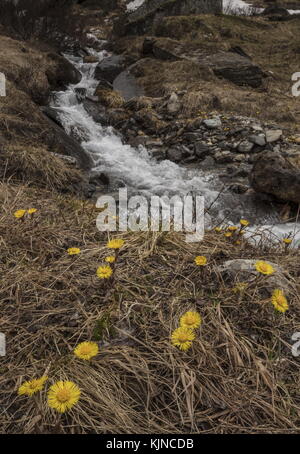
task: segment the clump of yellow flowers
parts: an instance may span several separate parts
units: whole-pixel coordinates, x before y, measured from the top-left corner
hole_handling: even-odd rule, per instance
[[[96,273],[98,278],[101,279],[108,279],[112,277],[114,273],[115,266],[118,258],[119,252],[119,251],[125,243],[126,242],[122,239],[114,238],[116,239],[109,240],[106,246],[108,249],[112,249],[115,251],[115,255],[110,255],[106,257],[105,256],[105,260],[106,264],[98,267]]]
[[[189,311],[181,316],[180,321],[180,326],[172,332],[171,339],[172,345],[178,347],[181,351],[186,351],[191,348],[193,340],[195,339],[195,334],[194,330],[198,328],[201,325],[202,321],[201,317],[199,313],[195,311]]]
[[[25,217],[26,213],[32,216],[37,212],[37,209],[35,208],[31,208],[27,210],[25,209],[20,209],[14,212],[14,217],[17,219],[23,219]]]

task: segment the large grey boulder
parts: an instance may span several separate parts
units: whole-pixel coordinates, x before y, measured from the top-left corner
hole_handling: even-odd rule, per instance
[[[201,63],[210,67],[217,77],[226,79],[237,85],[248,85],[254,88],[257,88],[261,86],[264,78],[266,76],[263,70],[249,59],[238,54],[230,52],[218,52],[218,53],[207,56],[201,59]]]
[[[163,17],[170,16],[181,16],[193,14],[215,14],[222,13],[222,0],[145,0],[145,2],[138,8],[134,11],[121,16],[114,24],[114,34],[119,36],[132,35],[143,35],[153,31],[155,27]]]
[[[299,204],[300,202],[300,170],[292,164],[280,154],[271,151],[262,154],[254,164],[251,176],[251,185],[255,191],[272,195],[281,200],[293,202]]]
[[[103,59],[97,66],[95,70],[95,78],[98,80],[104,80],[112,83],[116,78],[124,69],[124,58],[121,56],[114,55]]]

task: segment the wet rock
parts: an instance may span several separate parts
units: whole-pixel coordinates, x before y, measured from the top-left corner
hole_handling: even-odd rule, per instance
[[[215,161],[213,157],[211,156],[207,156],[204,160],[200,162],[200,165],[199,165],[201,169],[206,170],[213,169],[215,166]]]
[[[183,140],[188,143],[193,143],[197,141],[199,141],[199,139],[202,139],[202,134],[199,132],[188,132],[183,135]]]
[[[275,130],[276,129],[268,129],[270,130],[266,130],[266,139],[267,143],[272,143],[277,141],[282,137],[283,131],[279,129]]]
[[[150,56],[161,60],[168,61],[175,61],[181,59],[180,54],[183,52],[181,43],[172,39],[168,38],[152,38],[148,37],[144,40],[142,52],[144,56]]]
[[[80,72],[64,57],[54,53],[49,53],[48,56],[49,60],[53,62],[53,64],[46,72],[47,78],[53,89],[60,89],[65,87],[70,84],[78,84],[81,80],[82,77]]]
[[[118,75],[124,70],[124,58],[121,56],[112,55],[114,56],[107,57],[102,60],[97,66],[95,70],[95,78],[101,80],[99,79],[103,79],[111,83],[113,83],[113,82]]]
[[[218,164],[219,163],[222,164],[229,163],[233,162],[233,157],[231,152],[229,151],[217,151],[214,156],[214,158]]]
[[[234,183],[229,186],[229,190],[233,192],[234,193],[238,194],[242,194],[246,193],[249,189],[249,186],[248,186],[244,184],[238,183]]]
[[[41,108],[42,112],[50,119],[54,122],[60,127],[63,128],[63,124],[61,120],[61,116],[64,112],[63,109],[57,108],[53,108],[49,106],[46,106]]]
[[[232,82],[237,85],[248,85],[254,88],[257,88],[261,86],[265,74],[259,66],[254,64],[251,60],[240,55],[230,52],[219,52],[219,53],[208,56],[200,60],[202,64],[207,65],[212,69],[216,76],[224,78]]]
[[[128,101],[134,98],[142,96],[144,92],[142,87],[138,84],[137,80],[133,74],[129,70],[125,70],[118,75],[115,79],[113,83],[113,89],[121,94],[125,101]]]
[[[159,160],[157,161],[165,160],[167,156],[166,150],[162,148],[155,148],[150,150],[151,155],[153,158]]]
[[[281,200],[300,203],[300,170],[295,167],[285,158],[279,154],[274,152],[266,152],[255,162],[251,176],[251,184],[255,191],[272,195]]]
[[[80,167],[85,170],[90,170],[93,164],[91,157],[77,141],[71,137],[59,126],[53,120],[46,116],[45,117],[49,124],[49,130],[46,141],[50,147],[52,147],[62,154],[66,154],[68,156],[74,157],[77,161]]]
[[[182,106],[180,101],[179,98],[175,92],[173,92],[170,97],[167,104],[167,110],[169,114],[173,115],[177,114],[181,110]]]
[[[208,119],[203,120],[204,125],[209,129],[216,129],[222,126],[222,122],[220,118],[221,117],[214,117],[216,118]]]
[[[78,101],[78,102],[82,102],[85,98],[87,93],[87,89],[82,87],[76,87],[75,89],[76,97]]]
[[[161,120],[158,115],[154,110],[148,108],[144,108],[135,113],[134,117],[143,130],[145,130],[151,134],[156,134],[160,130],[166,127],[166,123]]]
[[[195,154],[197,157],[201,159],[208,155],[211,151],[211,146],[201,142],[197,142],[194,146]]]
[[[249,136],[248,140],[254,144],[262,147],[266,145],[266,139],[264,134],[260,134],[258,135],[253,135]]]
[[[179,162],[183,159],[184,155],[184,153],[178,148],[169,148],[167,152],[167,159],[174,162]]]
[[[254,146],[254,144],[249,141],[244,141],[240,143],[238,147],[238,151],[241,153],[250,153]]]
[[[105,173],[101,172],[93,171],[95,172],[92,172],[89,179],[89,183],[96,186],[103,186],[103,185],[107,186],[110,184],[110,180],[108,176]]]
[[[88,99],[85,99],[83,103],[85,109],[88,113],[93,119],[94,121],[103,125],[108,125],[108,118],[107,113],[105,107],[98,103],[99,102],[92,101]]]

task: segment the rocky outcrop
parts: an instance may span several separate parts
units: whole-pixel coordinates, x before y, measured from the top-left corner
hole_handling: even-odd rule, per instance
[[[111,83],[113,83],[113,82],[118,75],[124,70],[124,58],[121,56],[114,55],[103,59],[97,66],[95,70],[95,78],[99,80],[103,79]]]
[[[259,158],[254,164],[251,177],[251,184],[255,191],[272,195],[280,200],[293,202],[299,204],[300,202],[300,170],[295,167],[286,159],[278,153],[271,152],[267,152],[262,155]]]
[[[165,16],[181,16],[193,14],[216,14],[222,12],[222,0],[146,0],[141,7],[135,11],[120,18],[114,25],[114,32],[116,35],[123,36],[133,34],[142,35],[151,32],[158,22]]]
[[[237,85],[248,85],[254,88],[260,87],[265,76],[265,74],[259,66],[253,63],[250,59],[236,53],[230,52],[218,52],[218,53],[205,57],[201,60],[201,64],[209,66],[212,69],[216,76],[229,80]]]
[[[150,57],[165,61],[176,61],[180,60],[187,61],[192,61],[200,66],[198,67],[210,69],[217,77],[226,79],[239,86],[247,85],[256,89],[261,86],[267,74],[247,56],[242,55],[233,51],[221,51],[216,53],[208,54],[200,50],[190,49],[186,44],[173,39],[168,38],[146,37],[143,43],[142,54],[146,57]]]
[[[274,20],[272,21],[279,20],[277,21],[289,19],[290,15],[289,11],[285,8],[278,5],[271,5],[266,8],[265,9],[262,13],[263,16],[267,16],[269,20]]]

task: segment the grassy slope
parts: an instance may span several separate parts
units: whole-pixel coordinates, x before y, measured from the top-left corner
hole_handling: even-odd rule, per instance
[[[250,287],[242,297],[233,293],[234,282],[223,282],[215,267],[230,258],[261,258],[275,261],[288,270],[299,289],[300,266],[297,252],[284,253],[282,245],[271,251],[256,249],[245,243],[236,247],[222,235],[208,232],[203,243],[188,245],[180,234],[125,234],[126,244],[120,255],[114,283],[106,284],[95,276],[95,271],[106,255],[106,234],[99,233],[95,227],[96,211],[93,205],[47,191],[2,183],[0,190],[3,206],[1,216],[1,319],[0,330],[8,336],[7,356],[1,360],[0,404],[5,410],[0,413],[1,432],[12,433],[52,432],[77,433],[148,433],[213,432],[222,433],[299,432],[299,360],[293,357],[289,346],[291,335],[300,329],[299,317],[300,313],[298,293],[294,290],[289,297],[290,310],[285,314],[276,313],[260,285]],[[61,419],[60,428],[56,426],[57,416],[47,408],[45,391],[32,399],[16,396],[21,381],[48,373],[50,384],[57,379],[71,379],[81,387],[82,395],[79,404]],[[177,327],[180,316],[188,309],[198,309],[204,320],[191,351],[183,353],[170,345],[170,333]],[[98,357],[87,363],[73,357],[71,351],[79,342],[92,339],[99,341],[101,349]],[[16,209],[35,207],[40,209],[33,219],[17,220],[11,215]],[[208,266],[204,271],[194,266],[193,259],[199,253],[208,257]],[[82,255],[72,257],[66,255],[66,248],[76,245],[82,249]]]
[[[184,102],[187,113],[195,114],[199,110],[212,109],[213,99],[217,96],[221,103],[221,111],[258,117],[264,120],[276,120],[295,130],[299,117],[299,105],[298,98],[293,97],[291,93],[292,83],[291,79],[292,74],[299,71],[299,64],[300,20],[296,18],[287,22],[271,22],[262,18],[252,18],[220,15],[220,16],[202,15],[198,16],[185,16],[164,18],[157,26],[156,36],[168,38],[179,41],[184,47],[184,54],[189,55],[200,53],[209,54],[239,46],[269,75],[260,89],[256,90],[246,87],[238,87],[228,81],[218,79],[195,63],[186,61],[180,62],[168,62],[154,59],[141,66],[141,70],[138,76],[139,81],[144,87],[148,96],[160,96],[168,94],[175,90],[188,90]],[[116,51],[130,53],[138,59],[140,55],[144,37],[126,37],[119,40],[116,44]]]

